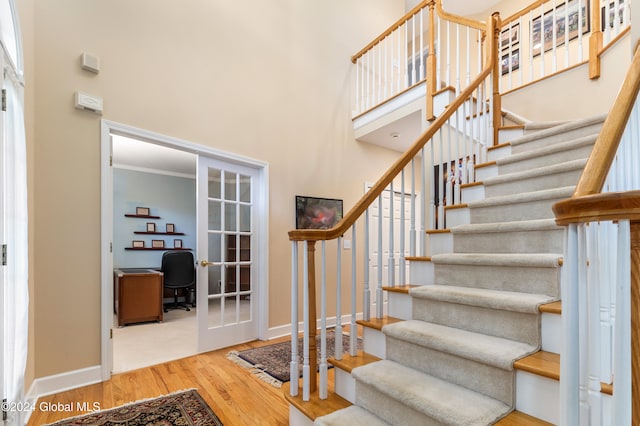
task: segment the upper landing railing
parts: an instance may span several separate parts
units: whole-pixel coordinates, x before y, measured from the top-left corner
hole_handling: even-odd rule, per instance
[[[351,58],[356,67],[355,74],[353,116],[357,117],[392,99],[414,90],[426,97],[426,118],[432,120],[434,116],[432,97],[444,88],[454,88],[457,93],[479,74],[484,64],[484,24],[444,12],[440,0],[429,0],[419,4]],[[498,54],[500,63],[499,93],[503,94],[581,65],[589,63],[589,78],[597,78],[600,74],[600,59],[602,52],[630,30],[630,0],[538,0],[502,21]]]

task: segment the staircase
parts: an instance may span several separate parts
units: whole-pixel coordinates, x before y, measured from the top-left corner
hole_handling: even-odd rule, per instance
[[[488,163],[477,167],[483,181],[463,189],[462,204],[447,211],[447,231],[429,234],[430,257],[410,260],[423,265],[412,265],[412,281],[427,284],[389,292],[390,317],[409,318],[403,321],[387,320],[380,331],[365,330],[365,350],[380,356],[355,361],[359,366],[343,374],[344,363],[337,363],[336,390],[352,388],[351,395],[342,395],[354,404],[315,419],[316,425],[454,425],[529,424],[557,423],[557,372],[541,377],[536,369],[526,365],[557,364],[560,350],[557,314],[562,260],[563,230],[555,225],[551,208],[554,203],[571,195],[604,119],[599,117],[559,124],[523,135],[490,151]],[[525,412],[516,414],[530,420],[508,420],[514,409]],[[369,339],[382,345],[374,349],[366,344]],[[527,370],[523,379],[515,372],[520,368]],[[404,302],[391,302],[392,298],[404,298]],[[351,385],[340,384],[345,381],[354,381]],[[377,332],[381,337],[369,337]]]

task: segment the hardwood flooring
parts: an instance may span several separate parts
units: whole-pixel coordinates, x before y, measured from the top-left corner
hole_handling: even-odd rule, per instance
[[[199,393],[225,425],[288,425],[288,405],[281,389],[272,386],[253,376],[250,371],[226,359],[226,354],[232,350],[242,350],[290,340],[286,337],[265,342],[252,342],[128,372],[113,375],[108,381],[40,398],[29,420],[28,426],[37,426],[84,413],[76,410],[77,406],[86,403],[91,407],[95,402],[102,409],[112,408],[126,403],[196,387]],[[73,410],[51,411],[46,409],[64,405]]]

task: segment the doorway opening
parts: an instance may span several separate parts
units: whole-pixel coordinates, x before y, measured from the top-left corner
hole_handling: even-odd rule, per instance
[[[112,374],[151,365],[255,339],[265,339],[267,334],[267,198],[267,165],[261,162],[158,134],[102,120],[102,375],[105,380]],[[195,287],[178,291],[177,300],[190,309],[172,309],[157,316],[158,306],[152,293],[132,296],[122,292],[119,278],[141,273],[152,281],[161,268],[163,254],[188,251],[193,254],[192,263],[197,277]],[[125,313],[126,297],[154,300],[151,314]],[[162,307],[174,301],[174,292],[162,289]],[[233,250],[242,250],[242,256],[232,257]],[[222,188],[218,196],[212,188]],[[157,281],[149,287],[158,289]],[[139,291],[143,287],[129,287]]]

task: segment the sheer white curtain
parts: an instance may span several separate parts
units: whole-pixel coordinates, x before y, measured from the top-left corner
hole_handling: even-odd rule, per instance
[[[3,149],[2,182],[4,226],[2,232],[3,242],[7,247],[7,265],[3,267],[4,300],[3,313],[4,331],[3,377],[6,396],[9,402],[20,402],[24,400],[24,377],[26,365],[28,337],[28,232],[26,146],[24,126],[23,99],[23,89],[18,79],[9,67],[4,69],[4,87],[6,91],[7,110],[5,114],[3,137]],[[21,412],[9,412],[8,425],[22,424]]]

